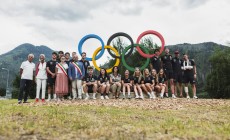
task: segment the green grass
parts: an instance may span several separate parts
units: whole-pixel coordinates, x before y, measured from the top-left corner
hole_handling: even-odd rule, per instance
[[[15,100],[8,100],[0,101],[0,139],[18,139],[20,138],[31,139],[35,138],[40,139],[102,139],[171,139],[175,138],[184,139],[230,139],[230,100],[194,100],[178,99],[174,100],[170,99],[162,99],[164,100],[149,101],[151,100],[139,101],[132,100],[130,101],[113,100],[103,101],[99,100],[95,101],[78,101],[74,102],[66,101],[62,103],[54,103],[38,104],[33,103],[29,104],[17,105]]]

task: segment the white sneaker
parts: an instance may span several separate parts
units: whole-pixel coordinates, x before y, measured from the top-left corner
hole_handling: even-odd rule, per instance
[[[163,99],[164,94],[162,93],[161,92],[160,97]]]
[[[93,99],[96,100],[96,93],[93,93]]]
[[[144,99],[143,95],[138,97],[140,98],[138,99]]]
[[[152,99],[156,99],[155,93],[152,93]]]
[[[86,95],[85,100],[88,100],[89,98],[89,96],[87,96]]]
[[[72,99],[71,96],[68,96],[68,99],[71,100]]]
[[[195,99],[198,99],[198,97],[196,96],[192,97]]]
[[[131,99],[131,95],[128,95],[128,99]]]
[[[188,94],[187,99],[190,99],[190,96]]]
[[[137,96],[136,95],[135,99],[139,99],[141,97]]]
[[[78,99],[81,100],[82,98],[82,96],[79,96]]]
[[[104,96],[101,96],[101,99],[104,100]]]
[[[49,97],[46,101],[48,102],[52,100],[50,99]]]
[[[178,98],[173,94],[172,94],[172,98]]]
[[[107,96],[106,94],[105,99],[109,99],[108,94]]]

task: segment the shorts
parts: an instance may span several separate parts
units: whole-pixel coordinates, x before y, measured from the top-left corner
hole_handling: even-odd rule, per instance
[[[194,75],[189,74],[191,75],[184,74],[183,81],[185,83],[195,84],[196,82],[194,78]]]
[[[166,76],[166,79],[173,79],[173,71],[171,70],[164,69],[164,72]]]
[[[55,85],[56,77],[54,78],[48,76],[47,83],[48,86],[54,86]]]
[[[174,73],[173,75],[173,79],[174,83],[182,83],[183,79],[182,73]]]
[[[89,86],[85,85],[88,87],[88,93],[93,93],[93,85],[87,85]]]

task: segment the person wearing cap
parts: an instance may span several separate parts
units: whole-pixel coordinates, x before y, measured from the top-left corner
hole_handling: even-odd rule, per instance
[[[194,60],[189,59],[187,54],[186,53],[184,54],[183,55],[184,60],[181,67],[184,72],[184,89],[188,100],[190,98],[189,94],[188,85],[190,83],[192,87],[193,94],[193,98],[195,99],[199,99],[198,98],[196,95],[196,84],[195,86],[197,74],[196,67]]]
[[[177,95],[177,82],[179,86],[179,89],[180,97],[183,97],[182,92],[182,81],[183,79],[181,66],[183,62],[183,60],[181,60],[179,56],[180,56],[179,51],[175,51],[174,54],[175,56],[172,60],[173,75],[174,89],[175,95]]]
[[[84,66],[82,62],[78,61],[78,55],[74,55],[73,58],[74,61],[69,64],[68,74],[69,78],[72,82],[72,89],[73,99],[76,99],[77,97],[77,92],[78,94],[78,99],[82,99],[82,80],[85,75],[85,70]]]
[[[151,71],[153,69],[155,69],[158,74],[159,72],[159,71],[161,68],[161,58],[159,56],[160,52],[159,49],[157,49],[154,51],[155,55],[151,60],[150,67]]]
[[[89,60],[88,62],[86,59],[86,52],[83,52],[81,55],[82,59],[79,61],[83,63],[85,69],[85,73],[87,73],[87,69],[89,65],[90,66]]]
[[[90,99],[89,98],[89,94],[87,93],[93,93],[93,99],[96,99],[96,93],[98,88],[97,85],[97,75],[96,77],[93,73],[93,68],[92,66],[88,66],[88,72],[84,78],[83,79],[83,90],[86,95],[85,101],[86,100]]]
[[[56,59],[57,59],[57,54],[58,53],[54,52],[52,54],[52,59],[48,61],[46,65],[47,74],[48,80],[47,78],[48,93],[48,100],[46,101],[50,101],[51,99],[51,94],[53,91],[53,99],[56,99],[55,86],[56,76],[55,72],[56,64],[58,63]]]
[[[172,98],[176,98],[175,93],[174,95],[174,90],[173,75],[172,60],[172,55],[169,54],[169,50],[167,47],[165,50],[165,55],[162,56],[161,59],[162,64],[164,72],[166,76],[166,79],[167,79],[164,84],[166,85],[165,94],[167,98],[168,96],[168,80],[170,81],[170,87],[172,95]]]

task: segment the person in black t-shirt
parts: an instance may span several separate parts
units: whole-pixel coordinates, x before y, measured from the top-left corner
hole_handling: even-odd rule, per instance
[[[51,99],[51,93],[53,89],[53,98],[56,99],[56,96],[54,88],[55,88],[55,84],[56,78],[55,71],[57,60],[56,62],[57,54],[58,53],[54,52],[52,54],[52,60],[48,61],[46,67],[47,72],[48,76],[47,74],[48,77],[47,81],[48,89],[48,101],[52,100]]]
[[[166,77],[163,69],[160,69],[159,73],[158,74],[158,80],[160,88],[161,93],[160,96],[162,98],[163,98],[166,86],[165,83],[166,80],[167,82],[167,78]]]
[[[150,99],[154,99],[156,98],[155,94],[153,90],[154,84],[155,86],[155,81],[151,75],[150,74],[148,69],[144,69],[143,74],[144,80],[142,82],[142,88],[148,95]]]
[[[143,97],[143,93],[141,88],[141,84],[143,80],[143,77],[141,71],[140,73],[140,68],[136,67],[133,75],[133,82],[134,88],[135,98],[138,99],[140,98],[141,99],[145,98]]]
[[[166,75],[166,78],[170,80],[170,87],[172,95],[172,98],[176,98],[176,96],[174,94],[174,90],[173,75],[172,60],[172,55],[169,54],[169,50],[167,47],[165,50],[165,54],[164,57],[163,55],[161,59],[165,75]],[[166,88],[165,93],[166,91],[166,95],[168,98],[168,81],[165,81]]]
[[[130,92],[130,90],[132,86],[133,81],[133,77],[131,76],[129,76],[129,70],[126,70],[125,73],[124,77],[122,77],[122,81],[123,91],[123,98],[125,98],[125,93],[127,88],[128,95],[128,99],[131,99]]]
[[[174,92],[176,96],[177,94],[177,82],[179,85],[179,89],[180,97],[183,97],[182,92],[182,80],[183,78],[181,66],[183,62],[184,61],[180,59],[179,56],[179,51],[176,51],[174,52],[175,56],[172,60],[173,73],[174,85]]]
[[[68,99],[71,99],[72,88],[72,84],[70,79],[68,79],[68,82],[69,92],[67,96],[68,96]],[[66,60],[65,61],[68,66],[69,66],[70,62],[70,53],[68,52],[65,53],[65,58]],[[68,72],[67,70],[67,74],[68,76]]]
[[[110,78],[107,74],[106,69],[102,68],[101,67],[100,73],[97,79],[99,88],[98,87],[98,91],[101,93],[101,97],[102,101],[104,99],[109,99],[108,94],[110,89],[110,85],[109,82]]]
[[[155,56],[151,58],[150,69],[152,69],[150,70],[155,69],[157,73],[158,73],[162,66],[161,65],[161,58],[159,57],[159,53],[160,53],[159,49],[157,49],[154,51],[155,55]]]
[[[86,76],[84,77],[83,82],[83,88],[85,95],[86,93],[86,98],[85,98],[86,100],[89,99],[89,94],[87,93],[93,93],[93,99],[96,99],[97,85],[97,78],[94,74],[93,76],[93,67],[89,66],[88,67],[88,72]]]
[[[87,67],[91,65],[90,64],[89,61],[85,60],[86,58],[86,53],[84,51],[81,55],[82,59],[79,61],[83,63],[85,69],[85,73],[87,73]]]
[[[198,99],[198,97],[196,95],[196,87],[195,83],[197,71],[196,73],[196,66],[194,61],[193,60],[189,60],[188,57],[188,55],[186,54],[182,55],[184,56],[184,60],[182,64],[182,69],[184,72],[184,81],[185,85],[184,89],[188,99],[189,97],[190,99],[188,92],[188,84],[189,82],[192,86],[193,94],[193,98]]]

